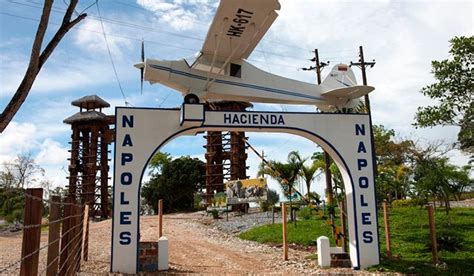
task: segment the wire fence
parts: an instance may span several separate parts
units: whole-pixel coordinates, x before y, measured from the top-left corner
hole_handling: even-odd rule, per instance
[[[79,271],[83,254],[84,242],[84,234],[85,225],[88,220],[88,206],[76,203],[75,198],[69,197],[61,199],[59,196],[53,196],[48,200],[43,199],[43,189],[27,189],[25,195],[24,224],[19,229],[22,233],[21,256],[16,258],[14,261],[3,262],[0,266],[0,275],[69,275],[74,274]],[[47,208],[49,212],[47,219],[42,217],[43,208]]]

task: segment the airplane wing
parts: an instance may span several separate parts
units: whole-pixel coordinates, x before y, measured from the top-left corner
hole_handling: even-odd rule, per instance
[[[259,42],[270,27],[279,14],[275,11],[281,9],[278,0],[221,0],[201,51],[204,55],[208,55],[212,57],[215,55],[216,59],[222,61],[228,59],[232,60],[248,58]]]
[[[338,88],[322,93],[323,96],[339,98],[351,99],[355,99],[363,96],[368,94],[369,93],[374,90],[374,87],[370,86],[357,85],[355,86],[348,87],[342,88]]]

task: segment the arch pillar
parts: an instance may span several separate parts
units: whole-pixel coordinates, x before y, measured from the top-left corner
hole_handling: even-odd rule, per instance
[[[241,112],[219,111],[205,111],[203,105],[183,105],[182,109],[160,109],[116,107],[116,130],[114,166],[114,201],[112,228],[112,249],[111,272],[137,273],[138,265],[140,191],[142,179],[149,161],[154,154],[167,143],[175,138],[185,135],[193,135],[203,131],[270,132],[288,133],[304,137],[316,143],[329,153],[340,170],[343,178],[346,194],[347,204],[350,259],[354,269],[365,268],[379,263],[379,245],[372,148],[372,142],[370,136],[370,120],[367,114],[334,114],[287,112],[263,112],[247,111]]]

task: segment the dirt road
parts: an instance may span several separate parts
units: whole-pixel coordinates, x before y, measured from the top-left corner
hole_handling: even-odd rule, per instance
[[[290,258],[287,262],[282,261],[282,248],[268,246],[242,240],[238,238],[208,227],[201,223],[204,219],[198,212],[190,214],[179,214],[165,215],[163,234],[169,239],[170,249],[170,267],[172,272],[221,274],[225,273],[277,273],[281,272],[308,273],[320,272],[311,261],[305,258],[311,253],[303,251],[290,250]],[[90,260],[82,265],[82,272],[109,272],[110,250],[110,220],[91,224]],[[156,216],[141,217],[141,236],[143,241],[158,240],[158,220]],[[352,273],[351,269],[336,269],[331,272],[339,272]]]
[[[164,216],[164,235],[169,239],[170,253],[170,264],[171,272],[186,273],[222,274],[227,273],[258,273],[262,274],[275,273],[324,273],[333,272],[352,273],[352,269],[342,269],[320,270],[316,268],[313,262],[306,259],[310,252],[290,249],[288,262],[282,261],[282,248],[274,247],[241,240],[236,237],[217,230],[202,223],[207,220],[198,213],[174,214]],[[110,268],[111,220],[104,221],[90,224],[89,260],[81,265],[81,274],[85,275],[109,272]],[[15,259],[19,257],[21,250],[21,233],[5,237],[0,237],[0,260],[4,263],[9,263],[9,259]],[[141,220],[141,233],[142,241],[154,241],[158,239],[158,220],[156,216],[143,216]],[[42,244],[47,243],[47,234],[45,231],[42,235]],[[40,256],[40,268],[45,264],[45,256]]]

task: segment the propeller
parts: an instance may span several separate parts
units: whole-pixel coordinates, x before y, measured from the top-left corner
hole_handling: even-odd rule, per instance
[[[140,67],[141,81],[141,94],[143,94],[143,89],[144,75],[144,64],[145,60],[144,45],[144,40],[142,40],[141,47],[141,60],[143,64],[143,66]]]

